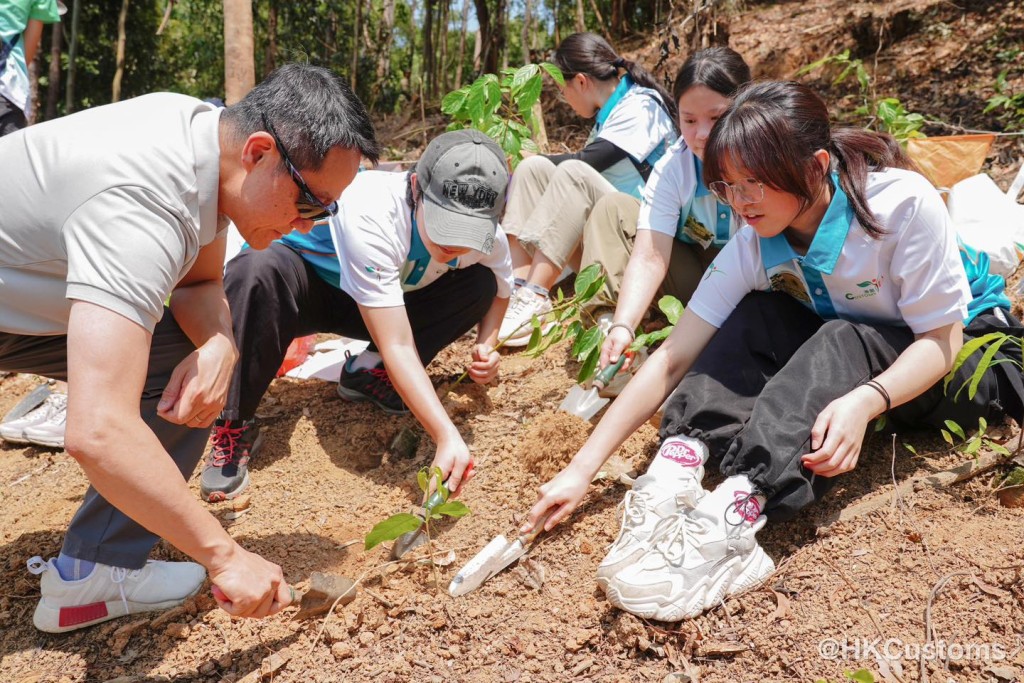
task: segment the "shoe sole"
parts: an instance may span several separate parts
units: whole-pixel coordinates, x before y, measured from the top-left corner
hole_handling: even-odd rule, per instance
[[[11,444],[24,445],[31,445],[29,441],[25,439],[23,435],[0,435],[0,439],[6,442]]]
[[[42,437],[26,435],[25,438],[26,443],[33,445],[52,448],[64,449],[64,438],[48,437]]]
[[[736,561],[703,591],[698,592],[687,601],[683,600],[684,596],[670,600],[624,598],[613,579],[605,590],[609,602],[616,607],[646,619],[670,622],[675,622],[695,617],[707,610],[717,606],[726,597],[741,593],[759,585],[775,572],[774,562],[759,546],[745,562]]]
[[[532,335],[532,326],[525,335],[514,337],[509,337],[502,341],[502,346],[514,348],[523,347],[528,345]],[[556,322],[552,321],[541,327],[541,332],[542,336],[546,334],[552,329]]]
[[[156,603],[141,603],[129,601],[127,611],[123,601],[119,600],[100,602],[78,606],[52,607],[45,605],[41,598],[33,616],[33,625],[40,631],[57,634],[77,630],[117,618],[144,612],[167,610],[180,605],[199,592],[203,585],[201,582],[192,592],[182,598]]]
[[[388,407],[375,399],[356,390],[349,389],[339,384],[337,390],[338,395],[343,399],[350,402],[370,402],[387,414],[392,415],[408,415],[410,411],[408,409],[402,410],[396,410]]]

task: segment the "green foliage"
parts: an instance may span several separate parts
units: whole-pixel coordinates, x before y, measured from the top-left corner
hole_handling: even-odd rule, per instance
[[[1008,130],[1019,130],[1024,129],[1024,92],[1013,93],[1007,83],[1007,71],[1003,70],[998,76],[994,85],[997,94],[987,100],[987,106],[982,112],[986,114],[994,111],[998,112],[1000,120],[1005,123]]]
[[[1014,467],[1007,475],[1001,483],[1001,487],[1021,486],[1024,485],[1024,467]]]
[[[555,65],[545,62],[540,64],[528,64],[519,68],[502,70],[501,76],[493,74],[483,74],[471,84],[450,92],[441,101],[441,111],[453,118],[448,130],[474,128],[487,134],[497,142],[509,157],[513,168],[519,163],[522,150],[535,153],[539,151],[532,139],[533,131],[537,125],[533,115],[534,104],[539,101],[545,73],[561,85],[565,83],[560,71]]]
[[[364,549],[369,550],[382,542],[394,540],[406,533],[413,532],[426,525],[428,532],[432,521],[439,520],[443,517],[460,518],[470,513],[469,508],[462,502],[449,500],[449,492],[442,479],[443,475],[439,467],[428,468],[424,467],[417,474],[417,482],[426,499],[424,506],[424,517],[408,513],[395,514],[374,526],[364,539]],[[434,492],[427,496],[432,480]]]
[[[666,317],[669,324],[663,328],[651,332],[638,335],[628,349],[630,351],[636,351],[645,347],[649,348],[667,338],[673,331],[684,309],[683,304],[675,297],[667,295],[658,300],[658,307]]]
[[[980,417],[977,430],[971,437],[967,436],[965,430],[958,424],[951,420],[945,420],[946,429],[940,429],[943,438],[954,450],[977,457],[979,451],[983,446],[990,450],[1008,457],[1011,453],[1002,445],[996,442],[987,435],[988,424],[984,417]]]
[[[851,58],[848,49],[840,53],[822,58],[796,72],[798,76],[810,73],[819,69],[837,74],[832,79],[833,85],[841,84],[852,76],[856,79],[862,104],[853,113],[853,117],[866,117],[870,119],[867,127],[890,134],[904,146],[908,139],[926,137],[920,130],[926,122],[922,115],[908,112],[899,100],[891,97],[876,99],[870,75],[860,58]]]

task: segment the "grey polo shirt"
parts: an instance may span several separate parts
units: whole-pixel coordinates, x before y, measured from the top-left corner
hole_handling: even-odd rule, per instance
[[[163,302],[194,262],[201,247],[213,241],[227,220],[218,215],[219,157],[218,125],[221,110],[188,96],[161,92],[95,108],[24,129],[0,140],[0,332],[30,335],[66,335],[71,302],[78,299],[105,307],[152,331],[163,313]]]

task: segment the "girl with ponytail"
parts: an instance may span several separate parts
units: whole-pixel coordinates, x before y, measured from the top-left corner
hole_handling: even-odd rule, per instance
[[[597,119],[586,146],[577,153],[527,157],[518,167],[514,175],[502,225],[509,237],[514,271],[519,286],[511,300],[498,337],[508,346],[527,345],[532,328],[523,324],[536,315],[542,318],[552,309],[548,291],[566,267],[578,269],[583,228],[597,200],[607,194],[620,191],[639,198],[654,165],[676,139],[675,102],[643,67],[618,55],[603,37],[589,33],[576,33],[563,40],[552,59],[566,78],[561,94],[579,116]]]
[[[627,497],[623,529],[597,573],[611,604],[649,619],[676,620],[691,617],[768,578],[776,566],[754,537],[767,521],[786,520],[827,492],[840,476],[856,467],[867,425],[883,413],[902,423],[937,428],[950,419],[964,425],[1024,418],[1024,379],[1018,366],[997,355],[972,397],[956,391],[973,376],[981,350],[959,368],[946,393],[943,381],[965,341],[998,329],[1019,336],[1024,330],[1010,314],[1002,277],[989,275],[987,257],[960,248],[939,193],[917,172],[892,137],[853,129],[832,130],[825,103],[807,87],[793,82],[763,82],[746,86],[713,129],[705,147],[704,182],[722,201],[729,203],[745,224],[711,264],[670,337],[636,374],[568,466],[545,486],[523,529],[529,529],[550,510],[547,529],[559,523],[579,505],[592,478],[611,453],[668,398],[661,423],[659,452]],[[726,479],[710,493],[701,484],[708,457],[715,456]]]

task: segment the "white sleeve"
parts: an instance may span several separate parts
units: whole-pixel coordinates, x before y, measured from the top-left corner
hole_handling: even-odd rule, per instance
[[[750,292],[768,290],[768,283],[761,261],[758,237],[751,227],[744,227],[725,245],[705,272],[689,303],[690,310],[716,328],[720,328],[743,298]]]
[[[361,207],[358,201],[342,202],[342,208],[338,215],[330,219],[332,234],[339,262],[340,288],[354,299],[356,303],[364,306],[378,308],[404,306],[404,301],[400,270],[405,260],[405,255],[401,253],[401,246],[395,235],[399,228],[388,211]]]
[[[514,283],[509,245],[506,235],[499,225],[496,231],[494,245],[490,254],[484,256],[479,262],[493,271],[497,285],[497,296],[501,298],[510,298]]]
[[[666,138],[674,138],[674,129],[670,117],[654,96],[637,93],[624,98],[612,111],[598,133],[597,137],[611,142],[631,156],[635,161],[642,161]]]
[[[637,230],[650,230],[675,237],[681,216],[688,215],[695,191],[695,173],[685,173],[685,166],[692,168],[692,157],[684,146],[673,146],[670,150],[655,166],[645,186],[637,226]]]
[[[955,234],[946,209],[939,195],[922,177],[917,184],[915,179],[898,183],[899,190],[905,194],[905,199],[889,213],[890,221],[902,227],[893,253],[890,275],[899,292],[897,304],[908,327],[915,333],[923,333],[967,317],[967,307],[971,299],[970,288],[957,246]],[[885,229],[896,231],[898,226],[886,224]]]

